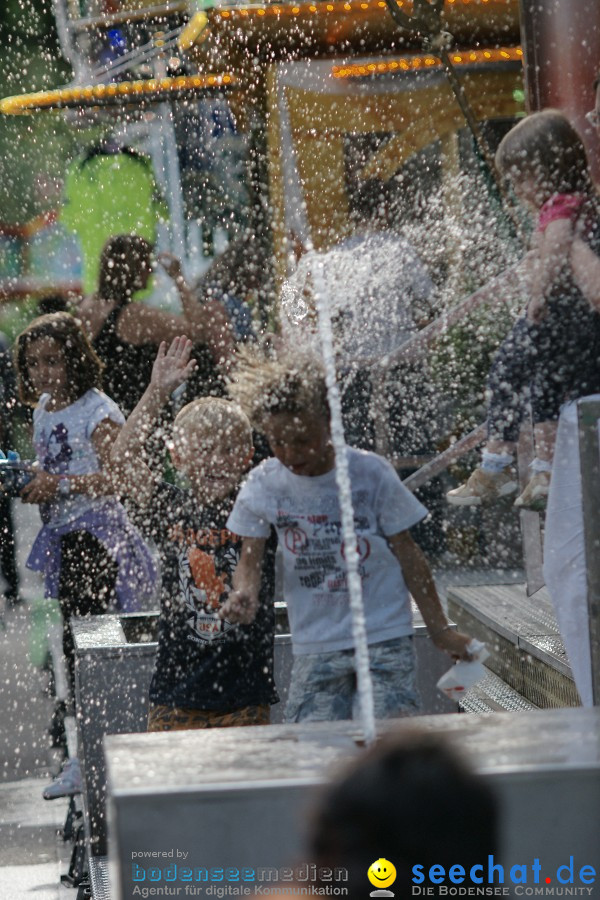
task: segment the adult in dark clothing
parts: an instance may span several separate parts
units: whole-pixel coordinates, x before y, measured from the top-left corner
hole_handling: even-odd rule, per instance
[[[11,606],[19,602],[19,582],[16,562],[12,499],[0,493],[0,570],[5,580],[4,596],[7,604]],[[0,448],[5,451],[13,448],[12,431],[12,418],[16,402],[15,376],[10,357],[9,342],[5,335],[0,331]]]
[[[450,504],[472,506],[509,496],[518,489],[512,466],[520,425],[530,400],[534,427],[535,457],[531,464],[532,476],[514,506],[537,509],[544,508],[549,489],[556,429],[561,405],[600,389],[600,318],[598,314],[597,279],[589,276],[598,266],[600,223],[600,196],[592,181],[586,152],[580,135],[561,111],[548,109],[532,114],[521,120],[502,140],[495,156],[499,170],[507,177],[518,200],[536,216],[536,227],[529,252],[520,265],[527,305],[502,344],[490,370],[488,436],[480,465],[465,483],[446,494]],[[577,247],[584,253],[584,261],[579,260]]]
[[[140,398],[149,382],[154,358],[161,340],[169,341],[185,332],[194,343],[205,346],[208,360],[216,370],[226,368],[233,350],[233,339],[227,314],[222,304],[213,300],[200,304],[183,277],[179,261],[170,254],[160,254],[159,260],[178,288],[184,313],[178,315],[139,303],[131,303],[132,295],[146,287],[151,271],[152,246],[144,239],[135,235],[119,235],[106,242],[101,259],[98,293],[83,299],[77,309],[77,314],[105,367],[104,391],[120,406],[125,415],[129,414]]]

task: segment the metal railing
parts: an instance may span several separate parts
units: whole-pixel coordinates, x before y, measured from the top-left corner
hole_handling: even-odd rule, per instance
[[[519,271],[522,265],[521,261],[507,269],[471,294],[449,311],[419,331],[394,352],[387,356],[384,364],[373,361],[371,368],[374,374],[378,370],[386,370],[400,363],[411,363],[423,358],[429,351],[432,344],[446,333],[449,328],[462,322],[473,312],[489,302],[513,305],[521,296]],[[480,424],[449,447],[426,462],[404,480],[405,486],[414,491],[445,471],[453,464],[484,442],[486,434],[486,424]],[[519,510],[527,595],[531,596],[544,586],[541,518],[539,512]],[[533,431],[530,418],[526,418],[522,426],[517,451],[517,457],[521,489],[526,485],[528,467],[534,455]],[[395,460],[397,467],[409,467],[406,462]]]

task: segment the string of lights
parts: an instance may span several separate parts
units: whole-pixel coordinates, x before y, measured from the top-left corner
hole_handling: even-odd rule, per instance
[[[78,107],[106,106],[117,103],[138,102],[143,99],[152,100],[168,97],[173,98],[181,94],[187,94],[231,86],[236,82],[235,76],[226,73],[218,74],[185,76],[157,79],[150,79],[64,88],[7,97],[0,101],[0,113],[11,115],[25,114],[42,109],[58,109]]]

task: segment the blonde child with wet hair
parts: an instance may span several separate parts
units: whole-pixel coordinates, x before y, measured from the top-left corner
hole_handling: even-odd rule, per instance
[[[180,336],[168,347],[163,341],[154,363],[150,385],[127,421],[111,455],[118,482],[134,501],[148,511],[149,522],[162,559],[162,584],[157,661],[151,685],[148,729],[152,731],[237,725],[257,725],[269,722],[270,704],[277,701],[273,678],[272,557],[268,558],[260,577],[256,620],[251,624],[239,624],[220,613],[231,587],[231,577],[240,555],[241,539],[226,526],[243,475],[253,456],[252,431],[248,418],[233,401],[214,397],[199,398],[186,405],[176,416],[169,446],[171,458],[178,472],[187,479],[187,489],[157,482],[145,463],[144,446],[172,393],[194,371],[195,363],[190,359],[191,342]]]
[[[219,613],[231,621],[252,622],[259,607],[259,580],[265,545],[272,526],[276,529],[283,558],[284,592],[291,627],[294,661],[286,717],[289,722],[352,719],[357,697],[352,630],[338,495],[325,382],[319,363],[307,357],[258,359],[244,354],[232,376],[229,391],[267,438],[274,456],[254,469],[240,490],[227,526],[244,537],[241,557],[233,577],[234,590]],[[468,658],[469,637],[451,630],[438,597],[427,561],[410,536],[409,529],[428,513],[403,485],[390,464],[378,454],[346,447],[351,483],[376,716],[385,718],[417,712],[410,591],[420,610],[436,645],[457,658]]]
[[[237,440],[242,444],[252,445],[252,430],[248,419],[241,409],[229,400],[218,397],[202,397],[189,402],[177,413],[173,425],[173,448],[179,456],[184,455],[189,447],[189,435],[191,430],[195,430],[205,435],[205,441],[209,441],[216,434],[226,434]]]

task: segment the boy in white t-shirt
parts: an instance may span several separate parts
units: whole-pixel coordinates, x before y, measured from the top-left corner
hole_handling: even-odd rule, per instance
[[[304,359],[294,367],[275,360],[257,361],[246,355],[237,369],[230,390],[256,427],[265,433],[275,457],[262,462],[250,475],[239,494],[226,526],[244,538],[241,557],[233,577],[233,589],[220,614],[244,622],[251,622],[257,609],[262,556],[271,525],[276,528],[284,562],[284,589],[292,635],[294,662],[286,718],[290,722],[351,719],[356,693],[353,641],[338,497],[325,382],[318,363]],[[427,511],[402,484],[390,463],[376,454],[347,447],[376,714],[380,718],[415,712],[418,708],[415,680],[410,593],[417,603],[434,643],[456,658],[468,658],[468,636],[449,629],[427,561],[407,530],[427,515]]]

